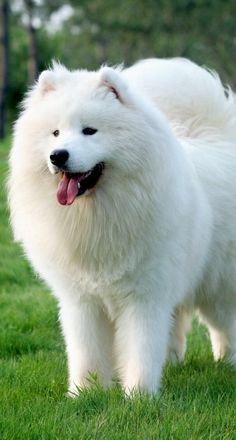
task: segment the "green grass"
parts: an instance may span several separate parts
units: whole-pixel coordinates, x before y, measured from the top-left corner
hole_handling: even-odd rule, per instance
[[[117,385],[109,391],[104,391],[97,386],[91,390],[82,393],[79,398],[72,400],[65,397],[67,373],[64,347],[57,319],[57,308],[56,303],[43,284],[37,280],[23,256],[22,250],[13,243],[8,224],[4,185],[7,169],[7,155],[9,142],[0,143],[0,336],[0,440],[56,439],[63,440],[77,439],[122,440],[177,439],[184,440],[223,440],[236,439],[236,375],[225,363],[213,364],[209,342],[204,328],[195,323],[193,331],[189,337],[189,346],[185,364],[181,367],[165,366],[162,391],[158,397],[137,396],[132,400],[126,399]]]

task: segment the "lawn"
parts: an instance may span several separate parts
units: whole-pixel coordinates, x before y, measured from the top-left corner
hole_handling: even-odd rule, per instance
[[[35,276],[24,258],[22,250],[13,242],[8,222],[4,184],[7,171],[8,142],[0,143],[0,314],[0,440],[9,440],[47,440],[94,439],[105,440],[147,440],[151,439],[196,440],[224,440],[236,439],[236,373],[229,367],[223,363],[214,364],[207,335],[205,329],[196,323],[189,337],[186,361],[182,367],[166,366],[164,373],[162,391],[156,398],[138,396],[132,400],[126,399],[117,385],[109,391],[102,391],[97,384],[92,390],[81,393],[79,398],[72,400],[65,397],[67,372],[64,348],[57,317],[57,305],[47,289]]]

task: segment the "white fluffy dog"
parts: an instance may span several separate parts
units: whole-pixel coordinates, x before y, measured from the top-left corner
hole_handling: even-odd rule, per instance
[[[180,359],[184,356],[185,336],[192,309],[196,307],[209,329],[215,359],[222,357],[227,350],[232,361],[236,363],[236,107],[234,94],[229,89],[225,90],[217,76],[184,59],[146,60],[124,70],[105,67],[96,72],[78,71],[70,72],[61,65],[54,65],[53,69],[42,73],[37,83],[25,99],[22,113],[15,126],[14,142],[10,158],[9,195],[11,218],[16,240],[21,242],[28,257],[37,271],[48,284],[59,301],[61,323],[67,348],[70,392],[77,393],[79,388],[89,386],[88,373],[96,371],[103,386],[109,386],[113,373],[117,372],[125,391],[142,390],[153,393],[158,389],[162,368],[168,353]],[[173,314],[177,318],[173,329]]]

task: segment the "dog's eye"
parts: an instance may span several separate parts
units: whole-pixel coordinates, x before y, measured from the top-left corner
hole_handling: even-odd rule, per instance
[[[82,131],[83,134],[86,135],[92,135],[96,133],[97,131],[97,129],[89,127],[85,127]]]
[[[55,137],[59,136],[60,132],[58,129],[54,131],[53,134]]]

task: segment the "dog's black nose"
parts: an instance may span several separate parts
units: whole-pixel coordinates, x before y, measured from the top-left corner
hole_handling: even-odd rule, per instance
[[[54,150],[50,155],[50,160],[52,164],[60,168],[60,167],[64,166],[69,157],[69,153],[67,150],[63,149],[57,149],[59,150]]]

